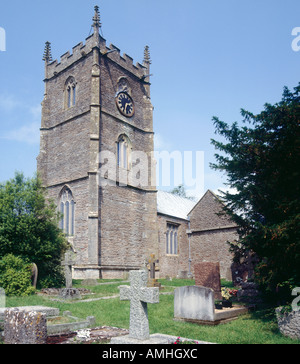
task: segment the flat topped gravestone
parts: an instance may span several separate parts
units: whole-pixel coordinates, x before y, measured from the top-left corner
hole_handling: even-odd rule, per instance
[[[237,306],[228,309],[216,310],[215,307],[214,300],[215,294],[214,290],[210,288],[197,286],[185,286],[174,289],[174,319],[183,321],[192,322],[197,324],[216,325],[228,322],[236,318],[240,315],[247,313],[248,311],[247,307]]]
[[[196,320],[209,321],[215,321],[214,291],[210,288],[195,286],[186,286],[175,289],[174,294],[174,317],[178,319]]]
[[[221,292],[220,268],[219,262],[200,262],[194,264],[195,285],[198,286],[210,288],[214,290],[215,294],[215,299],[222,299]]]

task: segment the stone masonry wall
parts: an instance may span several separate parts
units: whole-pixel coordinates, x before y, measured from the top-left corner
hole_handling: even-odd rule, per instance
[[[158,214],[158,225],[159,247],[159,276],[162,278],[167,276],[172,277],[177,277],[180,271],[188,271],[188,236],[186,232],[188,225],[187,221]],[[178,254],[176,255],[166,254],[166,236],[167,224],[168,222],[178,224]]]
[[[130,142],[130,152],[144,151],[148,161],[145,171],[143,168],[140,173],[145,173],[141,178],[147,177],[147,184],[133,185],[127,180],[128,186],[119,186],[118,172],[128,174],[128,170],[116,168],[116,176],[117,184],[114,180],[114,185],[100,188],[99,210],[101,235],[100,240],[101,268],[103,278],[122,276],[131,269],[140,268],[144,261],[152,254],[158,255],[157,234],[157,212],[155,186],[151,186],[151,153],[153,149],[153,129],[152,112],[153,108],[146,87],[140,78],[146,70],[139,66],[133,69],[130,65],[130,56],[125,55],[121,57],[118,49],[113,46],[109,48],[118,50],[100,58],[101,86],[100,146],[100,151],[110,151],[115,157],[117,163],[117,143],[120,136],[125,134]],[[128,86],[128,92],[134,101],[135,111],[133,117],[127,118],[118,111],[115,100],[115,96],[118,89],[118,83],[121,78],[125,78]],[[131,160],[133,166],[140,161]]]
[[[42,106],[41,141],[40,153],[37,159],[38,163],[38,170],[41,174],[44,183],[48,188],[48,195],[58,206],[61,192],[64,186],[68,186],[72,192],[75,204],[75,235],[67,239],[74,244],[78,265],[90,263],[89,248],[89,231],[88,218],[91,208],[89,198],[89,183],[88,176],[90,165],[90,147],[91,113],[90,109],[91,99],[91,73],[93,62],[93,54],[89,53],[72,63],[70,58],[63,56],[60,64],[54,70],[55,62],[48,67],[48,77],[45,81],[45,95]],[[74,77],[76,84],[76,105],[66,109],[65,84],[69,77]]]
[[[66,52],[59,61],[54,61],[46,67],[45,86],[45,95],[42,105],[41,145],[38,160],[38,169],[49,192],[49,196],[59,203],[59,193],[66,184],[73,193],[75,204],[75,235],[69,238],[77,253],[77,276],[82,278],[86,276],[97,278],[102,264],[104,275],[117,275],[133,266],[138,268],[151,253],[158,254],[156,215],[156,199],[155,186],[151,186],[151,153],[153,149],[153,126],[152,113],[153,109],[149,96],[149,84],[144,82],[143,75],[149,73],[148,69],[140,64],[133,65],[133,59],[125,54],[121,57],[119,48],[112,45],[106,47],[106,41],[95,34],[86,39],[86,45],[80,43],[74,47],[72,53]],[[116,157],[118,137],[125,133],[130,140],[132,150],[145,152],[149,161],[147,168],[148,182],[147,186],[122,187],[116,186],[103,189],[98,187],[96,177],[98,167],[95,159],[100,151],[112,151]],[[134,101],[135,115],[128,119],[118,111],[115,100],[119,80],[123,77],[127,78],[128,90]],[[76,84],[76,105],[66,109],[64,89],[68,77],[74,77]],[[110,49],[115,51],[107,54]]]
[[[190,215],[191,229],[195,231],[214,229],[223,227],[236,226],[236,224],[226,215],[219,215],[222,211],[222,205],[218,198],[209,190],[208,190],[201,199],[196,205],[192,211]]]
[[[76,252],[76,257],[77,265],[88,264],[89,261],[88,256],[88,224],[87,217],[89,212],[88,199],[88,178],[83,178],[83,179],[76,181],[71,182],[66,184],[70,188],[72,192],[75,204],[75,232],[74,237],[69,237],[69,240],[72,241],[74,248]],[[48,188],[48,197],[52,199],[58,206],[59,200],[59,196],[65,184],[60,185]]]
[[[141,267],[143,263],[153,253],[157,255],[158,251],[157,247],[156,210],[155,196],[149,200],[148,194],[140,190],[128,187],[108,186],[101,190],[100,216],[101,226],[101,256],[102,278],[112,278],[117,276],[119,270],[120,276],[132,269],[137,269]]]
[[[230,229],[225,229],[215,230],[200,232],[194,232],[191,237],[192,265],[198,262],[220,262],[220,273],[222,278],[226,278],[231,280],[231,272],[232,256],[229,250],[229,246],[226,241],[233,241],[238,238],[238,236],[235,227]]]

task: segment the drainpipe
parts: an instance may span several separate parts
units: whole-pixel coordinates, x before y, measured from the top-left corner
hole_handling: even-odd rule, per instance
[[[190,218],[188,215],[188,228],[187,232],[188,236],[189,252],[188,267],[189,265],[188,276],[190,278],[192,278],[191,267],[191,261],[192,263],[191,254],[191,235],[190,222]]]

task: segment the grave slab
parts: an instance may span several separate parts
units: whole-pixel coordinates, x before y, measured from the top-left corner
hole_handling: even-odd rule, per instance
[[[4,329],[4,340],[5,344],[45,344],[47,339],[47,335],[46,314],[41,312],[32,311],[20,310],[16,308],[10,308],[5,310]]]
[[[51,319],[47,320],[47,330],[48,334],[63,334],[72,332],[78,330],[88,328],[95,326],[95,317],[93,316],[89,316],[84,320],[71,316],[71,315],[67,310],[65,313],[64,311],[64,316],[68,317],[73,320],[73,322],[56,324],[52,323]],[[52,318],[55,319],[55,317]]]
[[[148,339],[140,340],[133,338],[132,338],[128,335],[121,336],[115,337],[112,338],[110,343],[113,344],[142,344],[146,345],[157,344],[172,344],[176,341],[178,337],[169,335],[167,335],[156,333],[157,334],[152,334]],[[194,340],[186,338],[180,338],[182,342],[183,341],[197,341],[198,344],[214,344],[214,343],[196,340]]]
[[[16,307],[12,307],[18,309],[19,311],[23,311],[28,312],[33,311],[43,313],[47,314],[46,315],[46,317],[53,316],[58,316],[59,314],[59,309],[54,307],[40,306],[20,306]],[[0,320],[4,320],[4,314],[6,309],[9,309],[6,307],[0,307]]]

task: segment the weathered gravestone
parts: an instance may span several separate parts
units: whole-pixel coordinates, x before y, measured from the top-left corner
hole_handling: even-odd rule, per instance
[[[0,308],[6,307],[6,298],[5,291],[4,289],[0,287]]]
[[[20,310],[16,308],[5,309],[4,334],[4,340],[5,344],[45,344],[47,340],[47,329],[46,314],[41,312]]]
[[[214,296],[214,291],[210,288],[195,286],[183,286],[175,289],[174,294],[174,317],[178,319],[196,320],[203,321],[215,321]]]
[[[174,316],[175,320],[181,320],[201,324],[217,325],[221,323],[226,323],[236,318],[240,315],[247,313],[248,309],[244,307],[236,307],[220,310],[216,310],[214,301],[215,293],[211,288],[196,286],[185,286],[175,289],[174,294]]]
[[[60,292],[59,296],[64,299],[80,299],[81,297],[80,293],[78,289],[72,287],[72,266],[76,263],[76,259],[75,254],[72,250],[68,250],[65,254],[65,258],[63,262],[62,261],[62,265],[64,265],[65,271],[65,280],[66,288],[61,289]]]
[[[129,274],[130,286],[120,286],[120,300],[130,300],[130,322],[129,335],[120,337],[116,337],[111,340],[111,344],[123,344],[164,343],[168,343],[168,339],[158,334],[149,335],[149,327],[147,303],[159,303],[159,287],[147,287],[148,275],[147,270],[139,270],[137,271],[130,271]]]
[[[298,310],[293,310],[290,312],[282,312],[283,307],[279,307],[275,309],[278,325],[278,327],[281,333],[282,334],[293,339],[300,339],[300,311]]]
[[[147,271],[143,270],[138,271],[130,271],[129,276],[130,286],[120,286],[120,300],[130,300],[130,322],[129,337],[141,340],[149,338],[149,325],[148,316],[147,303],[159,303],[159,292],[158,288],[154,287],[147,287],[148,276]]]
[[[156,255],[152,254],[150,256],[149,262],[148,260],[150,267],[150,278],[148,284],[149,287],[161,287],[161,285],[157,280],[155,277],[155,269],[156,263],[159,263],[159,260],[155,258],[155,256]]]
[[[214,290],[215,294],[215,299],[219,300],[222,299],[221,291],[220,268],[219,263],[217,262],[199,262],[194,265],[194,267],[195,285],[198,286],[210,288]]]
[[[159,287],[146,287],[148,275],[148,271],[143,269],[138,271],[130,271],[129,276],[130,282],[130,286],[120,286],[120,300],[130,300],[130,322],[129,335],[114,337],[111,340],[111,344],[173,344],[176,340],[178,336],[173,336],[158,334],[160,333],[149,335],[149,325],[147,309],[147,303],[159,303]],[[208,343],[202,341],[198,343]]]
[[[59,315],[59,309],[54,307],[40,306],[16,306],[18,307],[13,307],[21,311],[25,311],[28,312],[32,311],[39,312],[46,314],[46,317],[57,316]],[[5,315],[5,311],[8,309],[4,307],[2,309],[0,306],[0,322],[3,321],[4,323]]]
[[[36,264],[34,263],[32,263],[31,266],[31,278],[33,287],[36,289],[38,274],[38,268]]]
[[[232,281],[235,286],[237,286],[245,282],[250,281],[253,279],[256,265],[257,265],[259,260],[257,256],[254,252],[251,252],[247,251],[245,255],[237,262],[233,262],[231,266]]]
[[[72,267],[75,263],[76,262],[75,258],[75,254],[70,250],[68,250],[65,254],[65,258],[63,262],[61,263],[64,265],[65,271],[65,282],[66,288],[72,288]]]

